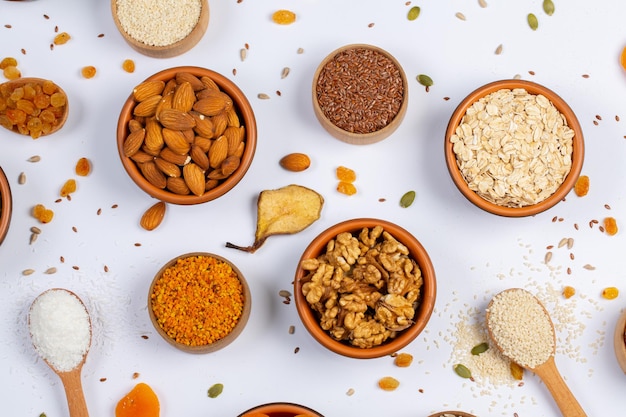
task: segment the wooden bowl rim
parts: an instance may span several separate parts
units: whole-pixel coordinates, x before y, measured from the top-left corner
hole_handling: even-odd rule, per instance
[[[398,225],[385,220],[370,218],[359,218],[342,221],[328,228],[313,239],[304,251],[297,264],[294,282],[294,297],[298,314],[304,326],[314,339],[328,349],[343,356],[360,359],[368,359],[382,357],[396,352],[410,344],[425,328],[433,312],[436,299],[437,284],[434,266],[427,252],[418,239],[405,229]],[[371,228],[377,225],[381,226],[395,238],[409,249],[411,255],[420,268],[423,279],[423,285],[421,291],[421,301],[416,316],[415,323],[397,336],[378,346],[365,349],[349,345],[335,340],[325,331],[321,328],[319,322],[302,293],[302,285],[301,280],[305,274],[300,265],[303,260],[318,256],[326,247],[326,243],[342,232],[350,231],[355,232],[365,227]]]
[[[622,370],[626,375],[626,342],[624,337],[626,330],[626,308],[620,314],[615,327],[614,336],[614,349],[617,361]]]
[[[231,261],[219,255],[207,252],[189,252],[173,258],[163,265],[155,275],[150,285],[148,293],[147,302],[148,311],[150,320],[157,332],[166,342],[180,350],[185,352],[197,354],[211,353],[223,349],[234,341],[241,333],[247,324],[251,310],[252,301],[250,288],[245,277],[239,268]],[[157,322],[156,318],[153,311],[151,297],[154,289],[154,285],[166,269],[175,264],[178,260],[195,256],[199,256],[212,257],[228,264],[236,273],[242,285],[242,289],[244,297],[244,304],[242,314],[232,331],[222,338],[213,343],[200,346],[190,346],[179,343],[169,337]]]
[[[13,206],[11,188],[5,173],[0,166],[0,246],[8,233],[8,232],[12,215]]]
[[[343,46],[336,49],[326,56],[321,62],[314,73],[312,85],[312,101],[314,113],[319,122],[325,130],[337,139],[350,144],[360,145],[364,145],[376,143],[385,139],[395,132],[402,122],[405,116],[408,107],[409,93],[408,83],[405,72],[399,61],[395,57],[385,50],[377,46],[368,44],[358,43]],[[403,97],[401,105],[397,113],[390,123],[379,130],[372,132],[362,134],[350,132],[340,128],[330,121],[325,115],[321,108],[317,99],[317,82],[320,74],[326,64],[333,59],[340,53],[352,49],[369,49],[377,52],[390,59],[399,70],[403,85]]]
[[[245,417],[246,414],[254,412],[267,414],[271,417],[292,417],[300,413],[304,413],[311,414],[311,417],[324,417],[322,414],[308,407],[294,403],[286,402],[273,402],[256,406],[249,409],[238,415],[238,417]]]
[[[455,185],[468,200],[476,206],[488,212],[505,217],[519,217],[532,216],[547,210],[554,206],[568,194],[573,187],[582,169],[585,150],[583,132],[577,117],[571,108],[560,96],[550,89],[535,82],[513,79],[505,79],[486,84],[471,92],[455,109],[448,124],[445,135],[444,150],[447,168]],[[489,94],[502,89],[515,89],[522,88],[532,94],[542,94],[551,101],[560,113],[564,115],[569,126],[574,132],[571,170],[559,188],[550,197],[539,203],[518,208],[501,206],[484,199],[468,187],[456,164],[456,159],[450,139],[469,107],[477,100]]]
[[[216,187],[199,196],[191,194],[187,195],[180,195],[155,187],[144,178],[135,162],[123,154],[123,143],[127,133],[127,124],[131,117],[132,108],[136,105],[131,91],[121,110],[116,130],[118,151],[123,167],[136,185],[149,195],[159,200],[169,203],[183,205],[200,204],[217,199],[231,190],[242,180],[252,163],[255,154],[257,143],[257,128],[255,115],[252,106],[243,91],[232,81],[223,75],[212,70],[195,66],[179,66],[165,69],[154,74],[144,80],[169,80],[178,72],[189,72],[195,75],[208,76],[225,92],[232,98],[245,127],[245,139],[246,145],[238,168],[225,180]]]

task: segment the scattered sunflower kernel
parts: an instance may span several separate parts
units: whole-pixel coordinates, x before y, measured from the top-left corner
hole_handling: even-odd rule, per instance
[[[401,353],[396,356],[394,360],[394,364],[399,367],[409,367],[411,364],[413,360],[413,356],[411,354],[405,353]]]
[[[95,67],[93,66],[86,66],[81,69],[81,73],[84,78],[89,79],[93,78],[96,74],[97,71]]]
[[[380,388],[386,391],[393,391],[398,388],[400,384],[398,380],[392,377],[389,376],[381,378],[378,382],[378,384]]]
[[[60,191],[60,196],[62,197],[66,197],[70,194],[76,191],[77,185],[76,186],[76,181],[74,179],[70,179],[65,182]]]
[[[278,10],[272,14],[272,22],[283,25],[288,25],[294,23],[296,19],[296,14],[292,11],[281,9],[283,10]]]
[[[603,288],[602,295],[604,299],[611,300],[617,298],[619,294],[619,290],[615,287],[608,287],[604,289]]]
[[[131,59],[127,59],[123,61],[122,66],[123,70],[129,73],[133,73],[135,70],[135,62]]]
[[[49,223],[52,219],[54,215],[54,213],[52,210],[48,209],[43,205],[42,204],[38,204],[33,207],[32,213],[33,217],[40,221],[42,223]]]
[[[67,32],[63,32],[58,34],[54,37],[53,43],[56,45],[62,45],[68,42],[71,38],[71,37]]]
[[[588,193],[589,189],[590,182],[589,181],[589,177],[585,175],[581,175],[577,180],[574,187],[575,194],[580,197],[584,196]]]
[[[618,225],[617,227],[616,219],[612,217],[608,217],[603,220],[604,225],[604,228],[606,233],[611,236],[617,234],[618,230]]]
[[[567,299],[571,298],[575,293],[576,292],[575,288],[574,288],[570,286],[565,286],[562,293],[563,297]]]

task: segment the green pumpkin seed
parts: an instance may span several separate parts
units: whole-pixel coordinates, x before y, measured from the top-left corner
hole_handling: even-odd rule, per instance
[[[471,372],[467,367],[461,364],[455,364],[453,368],[454,370],[460,377],[468,379],[472,377]]]
[[[407,15],[408,20],[411,21],[416,20],[419,16],[421,9],[420,11],[420,7],[416,6],[413,6],[409,11]]]
[[[400,205],[402,208],[406,208],[410,206],[414,201],[416,195],[415,191],[408,191],[401,197],[400,201]]]
[[[482,353],[483,353],[489,349],[489,347],[488,343],[484,342],[477,345],[472,348],[471,353],[473,355],[478,355]]]
[[[543,9],[545,13],[549,16],[553,15],[555,8],[554,4],[552,0],[544,0],[543,3]]]
[[[538,26],[538,20],[536,16],[534,14],[530,13],[529,15],[528,13],[527,20],[529,25],[532,30],[537,30]]]
[[[427,75],[423,74],[419,74],[416,78],[419,83],[424,86],[429,87],[433,85],[434,83],[432,79],[432,78]]]
[[[217,397],[222,393],[223,389],[223,384],[219,383],[216,383],[209,388],[208,393],[208,397],[212,398],[216,398]]]

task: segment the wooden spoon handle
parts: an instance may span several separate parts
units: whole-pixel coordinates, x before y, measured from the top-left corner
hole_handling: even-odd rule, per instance
[[[69,411],[70,417],[89,417],[89,415],[82,387],[81,376],[81,368],[79,367],[69,372],[58,373],[61,379],[65,390]]]
[[[556,367],[553,355],[549,360],[535,368],[533,370],[542,380],[547,387],[564,417],[588,417],[566,384]]]

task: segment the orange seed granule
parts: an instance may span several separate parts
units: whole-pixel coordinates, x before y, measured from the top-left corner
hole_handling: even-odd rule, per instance
[[[242,315],[244,301],[243,288],[237,274],[228,263],[210,256],[199,255],[178,259],[175,264],[167,268],[155,283],[150,297],[152,309],[158,324],[174,341],[189,346],[200,346],[210,344],[223,338],[233,330]]]
[[[405,353],[401,353],[396,356],[394,360],[394,364],[399,367],[409,367],[411,364],[413,360],[413,356],[411,354]]]
[[[157,396],[150,386],[144,383],[139,383],[126,395],[119,401],[114,412],[116,417],[159,417],[160,413],[160,404]]]
[[[617,298],[619,294],[619,290],[615,287],[608,287],[602,290],[602,297],[608,300],[611,300]]]
[[[398,388],[400,384],[398,380],[392,377],[388,376],[381,378],[378,382],[378,386],[382,389],[386,391],[393,391]]]
[[[606,233],[611,236],[617,234],[618,230],[616,219],[612,217],[606,217],[603,222],[604,224],[604,228]]]
[[[33,207],[32,213],[33,217],[40,221],[42,223],[49,223],[52,219],[54,215],[54,213],[52,210],[48,209],[43,205],[42,204],[38,204]]]
[[[61,32],[54,37],[53,43],[56,45],[62,45],[68,42],[71,38],[71,36],[66,32]]]
[[[123,61],[122,66],[123,70],[129,73],[133,73],[135,70],[135,62],[131,59],[127,59]]]
[[[576,289],[570,286],[565,286],[563,289],[562,294],[564,298],[568,299],[575,295]]]
[[[574,190],[576,195],[580,197],[587,195],[590,186],[589,177],[585,175],[581,175],[577,180],[575,183]]]
[[[84,78],[89,79],[93,78],[96,74],[97,71],[95,67],[93,66],[85,66],[81,69],[81,73]]]
[[[80,176],[86,176],[90,174],[91,170],[91,164],[88,158],[82,157],[77,162],[75,168],[75,173]]]
[[[62,197],[66,197],[70,194],[76,191],[77,187],[76,182],[74,179],[68,179],[61,188],[60,192],[60,196]]]
[[[291,11],[282,9],[275,11],[272,15],[272,22],[283,25],[288,25],[294,23],[296,19],[296,14]]]

